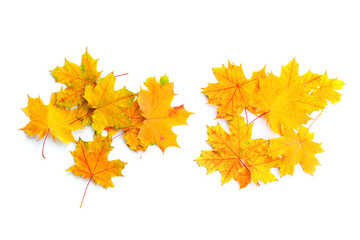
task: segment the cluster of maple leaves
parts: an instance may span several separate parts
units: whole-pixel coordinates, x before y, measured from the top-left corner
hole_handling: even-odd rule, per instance
[[[121,172],[126,163],[119,160],[108,161],[108,155],[112,148],[111,146],[112,140],[118,136],[122,135],[127,145],[135,151],[145,151],[149,145],[157,144],[163,152],[169,146],[177,146],[176,135],[172,130],[172,126],[183,125],[191,113],[185,110],[184,106],[171,107],[171,103],[175,95],[173,91],[173,84],[166,75],[161,77],[159,82],[153,77],[147,78],[144,84],[147,89],[141,89],[139,93],[133,93],[125,88],[114,90],[116,79],[113,72],[100,79],[101,72],[97,71],[97,60],[94,60],[86,50],[82,57],[81,66],[77,65],[66,60],[64,66],[55,68],[51,72],[56,81],[65,85],[59,92],[53,93],[49,105],[44,105],[40,97],[36,98],[29,97],[27,107],[22,110],[30,117],[30,122],[22,129],[29,136],[39,135],[39,140],[45,136],[42,153],[44,158],[44,148],[46,139],[49,135],[65,143],[74,142],[76,143],[76,150],[71,152],[76,164],[68,169],[76,175],[85,178],[89,178],[88,186],[91,180],[105,187],[114,187],[111,177],[122,176]],[[84,128],[88,124],[95,130],[94,141],[86,142],[79,139],[77,143],[72,135],[72,131]],[[100,134],[107,129],[107,136],[105,137]],[[119,130],[123,133],[114,137]]]
[[[314,155],[323,151],[321,144],[313,142],[314,134],[309,132],[309,128],[317,118],[311,119],[313,112],[320,112],[319,116],[329,101],[334,104],[340,100],[341,95],[337,91],[345,84],[340,80],[328,78],[327,74],[319,75],[309,71],[302,76],[298,75],[298,66],[295,59],[282,68],[280,76],[265,72],[265,68],[253,73],[250,79],[247,79],[241,67],[228,63],[228,67],[214,68],[213,70],[218,82],[209,84],[202,92],[209,98],[209,104],[217,105],[217,118],[227,119],[231,131],[227,132],[219,125],[208,127],[208,142],[214,150],[204,150],[196,160],[200,166],[206,167],[209,173],[220,170],[222,176],[222,184],[234,179],[240,184],[240,188],[246,187],[251,181],[258,185],[277,180],[270,170],[275,167],[279,168],[281,176],[293,173],[296,164],[300,163],[305,172],[312,174],[320,163]],[[127,145],[134,151],[145,151],[149,145],[157,144],[162,151],[171,146],[177,146],[176,135],[172,130],[173,126],[186,124],[187,119],[191,114],[183,106],[171,107],[171,103],[174,97],[173,86],[166,75],[157,80],[153,77],[147,78],[144,84],[147,89],[140,89],[140,93],[134,93],[125,88],[114,90],[116,78],[112,72],[102,78],[97,70],[97,63],[86,50],[82,57],[80,66],[65,60],[65,66],[55,68],[51,72],[56,81],[65,85],[59,92],[53,93],[49,104],[45,106],[40,98],[28,98],[28,106],[22,110],[30,117],[30,122],[22,129],[29,136],[39,135],[39,139],[45,137],[42,152],[44,158],[44,147],[48,135],[65,143],[76,142],[76,148],[72,153],[76,164],[67,170],[78,176],[89,179],[84,195],[91,180],[105,187],[113,187],[112,177],[122,176],[122,170],[126,164],[118,159],[109,161],[108,157],[113,139],[122,135]],[[273,139],[252,139],[252,129],[254,121],[263,116],[273,132],[281,136]],[[71,133],[88,125],[92,126],[95,132],[93,141],[85,142],[80,139],[76,141]],[[252,121],[248,122],[248,112],[258,116]],[[310,126],[306,127],[309,120],[313,120]],[[108,136],[101,135],[105,129]],[[241,115],[244,110],[245,120]]]
[[[200,166],[206,167],[209,173],[216,171],[221,172],[223,184],[235,179],[239,184],[241,188],[246,187],[251,181],[257,185],[261,182],[265,183],[277,180],[269,169],[278,167],[282,176],[293,173],[296,164],[300,163],[305,172],[312,174],[320,163],[314,155],[323,152],[321,144],[313,142],[314,134],[309,132],[310,127],[317,117],[313,121],[309,127],[305,126],[311,118],[312,113],[317,111],[321,113],[329,101],[333,104],[339,101],[341,96],[337,91],[343,87],[344,83],[340,80],[328,78],[327,74],[319,75],[309,71],[303,75],[299,76],[297,63],[294,58],[287,66],[282,67],[280,77],[273,74],[265,72],[265,67],[259,71],[253,73],[250,79],[247,79],[241,67],[228,63],[228,67],[214,68],[214,74],[218,82],[209,84],[203,91],[209,99],[208,103],[217,106],[217,118],[224,118],[228,121],[230,129],[228,134],[220,125],[208,127],[208,142],[214,150],[204,150],[196,160]],[[252,139],[252,132],[253,122],[260,117],[264,117],[273,132],[281,136],[273,139]],[[248,123],[248,111],[257,116],[252,122]],[[245,119],[239,115],[244,111]]]

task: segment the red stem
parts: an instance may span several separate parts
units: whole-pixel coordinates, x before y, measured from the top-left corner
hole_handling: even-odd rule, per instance
[[[126,133],[124,132],[120,134],[119,134],[116,136],[111,139],[113,140],[118,137]]]
[[[314,120],[308,128],[305,134],[304,133],[304,137],[305,137],[309,130],[315,122],[322,114],[322,112],[320,112],[320,113]]]
[[[246,119],[247,126],[249,124],[248,121],[247,109],[245,108],[244,107]]]
[[[268,111],[260,115],[250,122],[249,124],[253,124],[252,123],[266,114],[270,112]]]
[[[92,177],[90,177],[90,178],[85,189],[81,203],[80,208],[82,207],[85,195],[88,188],[90,181],[91,183]]]
[[[42,151],[42,157],[45,158],[46,158],[44,155],[44,151],[45,143],[50,131],[50,129],[48,129],[43,142]]]
[[[123,73],[125,74],[121,74],[113,77],[116,77],[114,78],[121,76],[128,75],[128,73]]]

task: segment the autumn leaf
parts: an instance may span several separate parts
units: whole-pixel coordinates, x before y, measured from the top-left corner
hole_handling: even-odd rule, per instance
[[[169,83],[168,76],[162,76],[159,83],[154,77],[146,79],[145,85],[149,90],[141,89],[137,100],[141,111],[140,113],[144,119],[138,126],[140,130],[138,134],[142,146],[146,149],[148,145],[154,144],[158,145],[163,152],[167,147],[174,146],[179,147],[176,140],[177,136],[172,130],[172,126],[182,125],[186,124],[187,118],[192,114],[185,109],[183,105],[175,107],[171,107],[171,103],[175,95],[173,91],[173,83]]]
[[[52,74],[58,83],[59,82],[64,84],[68,87],[60,90],[57,94],[57,98],[56,103],[60,106],[71,108],[78,106],[82,104],[84,99],[83,98],[84,92],[87,85],[95,86],[97,81],[101,74],[101,72],[97,72],[97,61],[92,58],[86,48],[86,52],[82,55],[81,67],[65,59],[65,65],[62,67],[58,67],[51,71]]]
[[[121,172],[126,165],[127,164],[119,160],[115,160],[109,161],[108,158],[109,152],[114,148],[111,145],[111,137],[104,137],[100,135],[95,135],[94,140],[89,142],[85,142],[80,139],[76,144],[76,150],[70,153],[73,155],[75,161],[75,165],[66,170],[72,172],[75,176],[79,176],[84,178],[90,178],[86,188],[87,188],[91,180],[105,188],[114,187],[114,185],[112,181],[112,177],[123,176]],[[84,198],[83,198],[81,204],[82,205]],[[84,197],[86,192],[85,189]]]
[[[299,65],[294,58],[294,59],[289,62],[286,66],[282,66],[281,68],[280,81],[285,85],[283,86],[298,85],[302,82],[301,79],[301,78],[298,73],[299,69]]]
[[[281,176],[288,174],[293,174],[294,170],[296,164],[300,163],[305,172],[312,174],[314,173],[316,166],[321,165],[314,155],[325,151],[321,148],[321,144],[313,142],[314,134],[308,132],[308,128],[301,126],[296,133],[293,129],[283,129],[282,131],[283,135],[279,138],[271,139],[271,144],[269,152],[276,155],[281,155],[282,159],[279,165],[280,172]]]
[[[202,151],[201,156],[196,160],[200,166],[206,167],[209,173],[216,171],[220,171],[222,175],[222,184],[226,183],[233,179],[235,179],[239,184],[241,188],[246,187],[252,180],[256,185],[260,180],[264,183],[275,181],[277,180],[274,175],[270,172],[270,169],[276,167],[280,159],[281,158],[268,156],[268,148],[270,143],[268,140],[260,139],[251,140],[252,128],[252,124],[248,125],[245,123],[244,119],[237,114],[229,121],[230,131],[229,135],[219,124],[216,126],[208,127],[208,132],[209,138],[208,143],[212,146],[213,150],[208,150]]]
[[[298,128],[301,124],[305,124],[310,118],[304,109],[298,107],[298,103],[304,94],[301,89],[298,88],[298,85],[290,84],[288,79],[284,77],[278,77],[271,73],[265,78],[260,80],[260,87],[256,95],[251,99],[251,103],[256,110],[256,114],[264,116],[267,120],[272,130],[276,133],[281,133],[282,126],[289,128]]]
[[[124,110],[124,112],[128,117],[130,121],[130,123],[129,127],[124,129],[124,134],[123,138],[125,139],[126,143],[132,150],[137,151],[144,151],[145,149],[142,145],[141,141],[138,137],[140,130],[140,126],[143,122],[146,119],[141,115],[140,111],[140,107],[137,100],[135,100],[129,107]]]
[[[30,121],[25,127],[20,129],[26,132],[28,136],[40,135],[39,136],[38,140],[45,136],[44,144],[49,133],[54,139],[56,138],[65,143],[76,142],[72,134],[72,131],[83,128],[77,117],[78,110],[68,110],[64,108],[61,108],[55,105],[56,98],[56,94],[53,93],[51,99],[50,103],[48,105],[44,105],[40,97],[36,98],[28,97],[28,106],[22,110],[30,117]],[[44,151],[43,156],[44,158]]]
[[[309,112],[318,110],[322,110],[328,105],[328,101],[334,104],[340,101],[341,97],[341,94],[336,91],[339,90],[343,88],[344,84],[342,81],[335,79],[329,79],[327,73],[316,78],[308,84],[306,85],[312,85],[312,90],[309,96],[306,101],[307,105],[311,107],[309,111]]]
[[[229,62],[227,69],[224,65],[220,68],[214,68],[213,70],[214,74],[218,81],[217,83],[210,83],[202,92],[208,96],[209,100],[209,104],[217,105],[217,118],[227,118],[235,115],[237,111],[241,112],[245,108],[249,108],[249,99],[253,93],[257,85],[258,81],[262,78],[266,77],[265,68],[264,68],[258,72],[254,72],[253,76],[249,79],[247,79],[242,69],[241,65],[239,66],[234,65]]]
[[[297,102],[297,106],[299,109],[303,109],[308,115],[312,114],[312,112],[324,109],[326,105],[318,105],[317,102],[316,97],[313,93],[314,89],[318,87],[318,79],[322,78],[324,76],[322,75],[316,74],[309,71],[307,73],[303,74],[300,78],[297,88],[302,90],[302,94],[301,98],[299,98]]]
[[[291,85],[296,87],[299,93],[302,93],[301,97],[299,97],[298,104],[300,104],[299,109],[304,108],[308,114],[310,114],[315,111],[322,110],[327,106],[327,102],[329,101],[333,104],[339,101],[342,95],[336,91],[339,90],[345,85],[342,81],[335,79],[329,79],[326,72],[322,75],[316,74],[309,71],[303,75],[299,77],[298,70],[299,66],[297,62],[293,58],[286,66],[282,67],[280,78],[287,82],[289,87]]]
[[[96,86],[94,87],[90,85],[86,86],[85,91],[84,97],[87,101],[92,113],[92,127],[97,133],[101,133],[106,127],[112,127],[117,129],[129,127],[130,123],[128,116],[124,112],[124,108],[129,106],[133,101],[136,95],[124,88],[116,91],[114,90],[115,80],[113,73],[109,73],[105,78],[100,78]]]

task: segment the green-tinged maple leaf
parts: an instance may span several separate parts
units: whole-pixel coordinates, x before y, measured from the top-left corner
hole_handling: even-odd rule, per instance
[[[51,71],[52,74],[58,83],[59,82],[65,84],[68,88],[62,89],[58,92],[57,96],[56,105],[72,108],[76,106],[82,105],[84,100],[83,98],[85,87],[88,85],[95,86],[97,81],[102,73],[97,71],[97,61],[99,60],[94,60],[87,51],[82,55],[81,67],[65,59],[65,65],[62,67],[58,67]]]
[[[100,78],[96,86],[94,87],[90,85],[86,86],[85,91],[84,97],[87,101],[90,108],[92,108],[92,115],[91,113],[92,121],[92,126],[97,133],[101,133],[106,127],[112,127],[118,129],[122,128],[126,128],[130,126],[130,121],[128,117],[124,112],[125,108],[131,105],[136,95],[124,88],[116,91],[114,90],[115,80],[113,73],[109,73],[105,78]]]

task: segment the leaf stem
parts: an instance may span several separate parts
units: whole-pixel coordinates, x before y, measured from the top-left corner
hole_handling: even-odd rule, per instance
[[[85,189],[81,203],[80,208],[82,207],[85,195],[89,185],[92,179],[92,177],[90,177],[90,178]]]
[[[46,158],[44,155],[44,153],[45,143],[49,134],[50,130],[48,127],[48,129],[44,139],[42,149],[42,157],[45,158]]]
[[[113,137],[112,140],[113,140],[118,137],[121,136],[127,132],[126,131],[122,132],[123,133],[116,135],[118,136]]]
[[[305,137],[309,130],[315,122],[322,114],[322,112],[320,112],[320,113],[314,120],[307,129],[306,133],[304,134],[304,138]]]
[[[266,114],[270,112],[268,111],[266,112],[265,112],[258,116],[249,123],[250,124],[251,124],[256,121],[256,120],[260,118]]]
[[[121,76],[128,75],[128,73],[123,73],[125,74],[121,74],[113,77],[116,77],[114,78]]]
[[[246,122],[247,126],[249,124],[248,121],[248,117],[247,110],[248,109],[244,108],[245,112]]]

